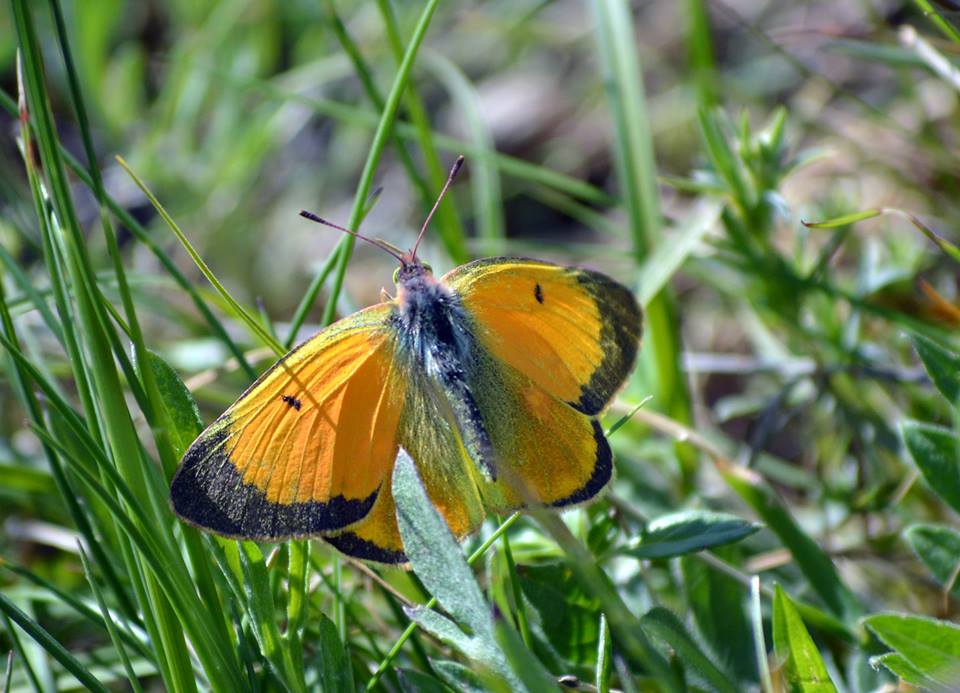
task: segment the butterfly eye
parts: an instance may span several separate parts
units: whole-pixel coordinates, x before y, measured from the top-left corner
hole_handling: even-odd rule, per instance
[[[398,284],[399,275],[401,267],[397,267],[394,272],[392,280],[395,285]]]
[[[429,263],[423,262],[422,265],[425,270],[431,274],[432,274],[432,267]]]

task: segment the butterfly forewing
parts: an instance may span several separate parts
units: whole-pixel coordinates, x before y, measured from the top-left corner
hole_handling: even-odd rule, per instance
[[[397,453],[397,430],[404,394],[404,382],[395,369],[393,334],[387,323],[394,307],[383,303],[350,316],[317,334],[285,357],[259,379],[242,397],[202,434],[188,450],[173,481],[171,495],[174,508],[186,521],[228,536],[273,539],[335,531],[358,521],[370,512]]]
[[[564,267],[539,261],[516,258],[490,258],[463,265],[448,273],[443,280],[460,295],[464,308],[471,318],[480,344],[493,356],[527,376],[544,391],[590,415],[598,414],[622,385],[635,363],[641,331],[641,313],[635,298],[626,288],[602,274],[584,269]]]

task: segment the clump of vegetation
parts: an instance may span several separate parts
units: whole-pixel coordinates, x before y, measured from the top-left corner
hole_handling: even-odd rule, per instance
[[[481,3],[222,0],[216,3],[12,1],[0,14],[0,348],[0,652],[9,652],[3,690],[457,690],[892,691],[900,681],[928,691],[960,690],[960,527],[960,357],[956,222],[960,217],[959,34],[954,3],[646,3],[632,8],[622,0]],[[401,455],[394,480],[411,573],[348,562],[321,541],[260,545],[211,537],[177,522],[169,506],[169,479],[186,447],[278,354],[325,323],[375,301],[393,269],[385,255],[297,218],[302,207],[406,248],[459,152],[468,156],[465,177],[441,206],[423,253],[439,272],[481,255],[526,255],[597,267],[635,288],[645,311],[645,341],[638,371],[603,419],[616,455],[617,479],[600,501],[568,513],[491,517],[480,535],[458,546],[428,502],[412,464]]]

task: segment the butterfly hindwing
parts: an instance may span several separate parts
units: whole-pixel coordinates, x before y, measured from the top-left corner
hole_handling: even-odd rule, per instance
[[[494,258],[467,264],[452,271],[443,279],[457,294],[476,345],[469,377],[494,448],[499,472],[497,480],[480,480],[486,507],[504,512],[534,504],[561,507],[583,503],[596,495],[612,478],[612,453],[595,416],[601,412],[633,368],[641,332],[641,312],[632,293],[604,275],[592,271],[515,258]]]
[[[268,371],[190,446],[172,482],[171,497],[175,511],[188,522],[227,536],[273,540],[336,531],[362,520],[373,508],[397,453],[397,433],[404,395],[404,381],[395,370],[394,343],[388,320],[394,308],[387,303],[358,312],[328,327],[295,349]]]
[[[472,379],[485,385],[476,389],[485,427],[494,447],[498,472],[496,481],[479,478],[481,492],[487,509],[503,513],[534,505],[562,507],[583,503],[598,494],[612,478],[612,454],[598,421],[546,391],[527,376],[504,362],[486,355],[477,361]]]
[[[624,287],[602,274],[585,269],[560,266],[544,262],[519,258],[490,258],[466,264],[451,271],[442,280],[459,295],[483,348],[527,377],[543,390],[588,415],[599,414],[626,379],[635,364],[641,330],[641,312],[634,296]]]
[[[405,369],[409,375],[397,439],[416,462],[427,493],[455,536],[461,538],[476,530],[484,520],[484,510],[476,479],[477,472],[465,449],[451,409],[446,405],[442,392],[418,370]],[[324,538],[341,551],[357,558],[385,563],[405,563],[406,559],[397,523],[391,485],[392,465],[371,513],[340,535]]]

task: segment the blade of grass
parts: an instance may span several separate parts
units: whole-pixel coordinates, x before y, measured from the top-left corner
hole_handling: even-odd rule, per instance
[[[483,159],[491,161],[505,174],[562,192],[582,201],[601,206],[610,206],[616,203],[615,199],[597,186],[557,171],[505,154],[476,147],[469,143],[447,135],[432,132],[432,141],[438,150],[463,154],[472,161]],[[379,122],[378,115],[369,110],[329,99],[318,98],[296,93],[261,80],[239,79],[234,75],[212,70],[214,77],[239,83],[267,98],[296,101],[308,106],[318,114],[335,119],[356,127],[375,129]],[[416,128],[409,122],[399,121],[395,123],[396,132],[404,139],[416,139],[418,135]]]
[[[114,562],[101,549],[96,541],[92,522],[86,511],[77,500],[77,495],[65,475],[59,458],[49,446],[44,445],[43,450],[58,490],[77,529],[85,539],[94,549],[97,559],[103,567],[103,573],[120,607],[128,618],[136,619],[136,610],[124,590],[119,576],[114,567]],[[37,370],[29,374],[24,365],[31,365],[27,359],[14,366],[13,377],[20,392],[21,399],[33,424],[41,425],[42,415],[39,403],[36,397],[28,385],[31,380],[36,383],[44,382],[46,378]],[[2,322],[4,346],[12,358],[16,358],[19,348],[13,323],[8,311],[4,293],[2,279],[0,279],[0,324]],[[59,399],[60,395],[56,389],[50,386],[48,396]],[[75,417],[81,432],[87,434],[88,430],[80,419]]]
[[[613,152],[622,202],[626,210],[632,239],[634,260],[639,266],[662,240],[661,218],[652,140],[644,96],[642,71],[635,47],[633,23],[628,4],[622,0],[593,0],[592,5],[595,19],[596,41],[606,81],[614,133]],[[691,404],[679,358],[682,351],[677,319],[670,292],[664,288],[646,306],[645,347],[641,352],[644,379],[654,396],[655,407],[686,423],[691,420]],[[680,445],[677,450],[685,485],[690,486],[696,461],[691,448]]]
[[[109,693],[108,689],[97,679],[58,641],[46,630],[9,600],[4,594],[0,593],[0,610],[15,623],[89,690],[99,693]]]
[[[478,218],[477,229],[482,255],[490,256],[503,255],[505,248],[505,224],[499,175],[496,166],[488,160],[481,159],[471,165],[470,181],[474,199],[473,207]],[[436,53],[426,53],[426,64],[450,94],[453,101],[461,111],[472,141],[476,147],[496,151],[493,137],[482,115],[478,96],[475,89],[460,69],[451,61]]]
[[[10,654],[16,653],[23,665],[26,677],[35,693],[45,693],[45,691],[53,688],[49,668],[43,672],[46,685],[41,683],[40,675],[35,669],[17,629],[6,613],[0,610],[0,616],[6,629],[11,645]],[[37,649],[41,649],[39,645],[33,644]]]
[[[924,16],[931,20],[941,31],[942,33],[955,43],[960,44],[960,32],[949,22],[945,19],[929,0],[914,0],[915,4],[922,10]]]
[[[505,532],[502,536],[502,542],[505,560],[506,560],[509,578],[516,611],[515,618],[524,646],[532,649],[533,641],[530,630],[520,582],[510,545],[508,536]],[[498,517],[498,524],[502,524],[502,519]]]
[[[143,362],[146,358],[146,349],[120,253],[115,232],[105,205],[106,194],[93,146],[87,114],[67,35],[63,14],[58,0],[50,0],[49,4],[55,20],[56,33],[67,74],[72,103],[77,118],[100,215],[101,224],[109,253],[113,263],[117,286],[126,317],[126,331],[132,340],[136,360]],[[162,411],[156,393],[157,389],[151,368],[141,369],[140,376],[146,399],[138,398],[147,419],[151,424],[159,453],[168,460],[171,456],[170,443],[165,433],[169,428],[168,422],[159,421],[157,415]],[[130,378],[131,373],[126,374],[131,384],[137,381]],[[110,305],[104,301],[105,307]]]
[[[291,321],[287,338],[284,344],[285,348],[289,350],[295,345],[300,330],[320,290],[336,265],[338,254],[335,250],[328,255],[319,271],[315,276],[301,300]]]
[[[626,656],[643,667],[666,691],[683,691],[683,686],[679,677],[666,660],[654,647],[642,629],[639,622],[614,588],[605,572],[598,566],[595,558],[571,532],[558,515],[542,510],[536,510],[532,513],[539,523],[564,551],[567,563],[583,588],[601,603],[612,633]]]
[[[411,40],[407,47],[388,95],[363,168],[354,198],[354,202],[346,227],[352,229],[359,228],[365,208],[366,202],[370,195],[376,170],[394,125],[401,98],[409,80],[414,61],[440,0],[428,0],[420,15]],[[328,301],[323,314],[322,324],[326,325],[332,322],[335,314],[336,306],[354,244],[354,237],[348,234],[343,237],[337,247],[337,263]]]
[[[140,553],[156,580],[157,584],[181,617],[182,628],[194,643],[215,637],[215,631],[204,617],[203,609],[198,605],[188,573],[182,569],[171,571],[172,557],[149,531],[150,522],[143,513],[134,510],[135,522],[100,481],[60,443],[44,430],[35,427],[34,433],[60,452],[71,464],[73,470],[87,487],[95,493],[106,506],[121,529]],[[204,666],[211,684],[218,690],[237,690],[222,686],[222,679],[229,677],[234,678],[239,686],[238,669],[223,654],[222,648],[209,648],[197,647],[196,652]],[[119,477],[114,477],[123,500],[131,508],[137,508],[132,503],[136,496]]]
[[[335,0],[325,0],[328,16],[335,35],[349,58],[367,96],[374,108],[380,113],[384,107],[384,98],[375,83],[369,67],[336,11]],[[391,132],[391,140],[398,157],[410,180],[420,197],[425,213],[433,206],[434,196],[426,180],[418,172],[405,143],[396,132]],[[442,238],[448,231],[443,227],[446,217],[438,218]],[[397,56],[398,61],[402,58],[403,51],[402,45]],[[412,93],[413,84],[409,87]]]
[[[132,170],[122,157],[117,156],[116,160],[146,196],[161,217],[172,231],[195,264],[229,307],[234,316],[246,325],[250,332],[260,339],[262,343],[272,349],[276,355],[281,356],[285,353],[283,348],[271,334],[233,298],[217,278],[187,237],[146,185]]]
[[[762,608],[760,596],[760,576],[753,576],[750,581],[751,609],[751,621],[753,628],[755,654],[761,681],[761,690],[765,693],[776,693],[777,689],[773,686],[763,629]]]
[[[717,101],[716,87],[717,77],[713,51],[713,42],[710,30],[709,15],[706,4],[703,0],[688,0],[685,4],[687,19],[687,32],[686,39],[688,59],[696,86],[699,106],[703,108],[709,108],[715,105]]]
[[[0,261],[8,273],[13,277],[14,281],[29,302],[38,312],[46,325],[59,343],[64,344],[64,336],[60,326],[43,296],[33,285],[20,268],[14,259],[4,247],[0,245]]]
[[[78,542],[78,550],[86,577],[102,614],[103,623],[108,631],[109,636],[120,658],[127,676],[128,682],[135,693],[143,693],[138,678],[134,672],[125,648],[114,623],[92,572],[91,564],[83,548],[82,543]]]
[[[420,147],[427,173],[430,190],[439,190],[446,179],[447,167],[442,164],[437,151],[436,135],[431,125],[427,111],[417,91],[416,85],[411,81],[404,93],[404,102],[413,127],[412,132]],[[466,246],[466,234],[453,198],[441,202],[435,215],[437,226],[443,243],[452,261],[457,265],[469,260],[469,255]],[[377,0],[377,5],[384,23],[387,39],[398,67],[402,62],[404,54],[404,46],[400,31],[391,3],[387,0]],[[396,136],[403,137],[400,127],[395,127]],[[427,210],[433,205],[433,199],[428,199]],[[461,153],[454,147],[454,153]],[[427,198],[433,198],[432,192]]]
[[[152,531],[170,519],[170,512],[156,485],[142,483],[143,478],[153,478],[154,473],[142,450],[126,403],[114,360],[113,346],[117,339],[97,287],[85,240],[73,203],[45,83],[43,59],[30,8],[24,0],[14,0],[13,5],[18,38],[23,54],[24,93],[36,131],[40,160],[51,191],[51,201],[57,224],[56,243],[62,243],[64,263],[73,289],[72,298],[76,301],[79,331],[85,343],[96,401],[88,416],[96,418],[104,433],[111,458],[133,489],[140,504],[149,509],[158,517]],[[129,576],[146,621],[146,625],[161,655],[158,663],[168,685],[179,690],[194,690],[196,686],[191,659],[184,640],[184,630],[160,583],[168,576],[163,572],[178,564],[179,556],[167,555],[160,570],[156,564],[150,573],[143,571],[137,554],[127,535],[119,543]],[[234,655],[227,645],[208,633],[206,638],[193,640],[199,657],[208,664],[219,658],[222,665],[208,668],[212,687],[226,691],[225,681],[236,668],[228,664]],[[179,617],[203,622],[201,604],[194,599],[188,608],[180,610]],[[123,514],[113,513],[112,520],[122,526]],[[37,215],[44,216],[47,210],[39,207]],[[105,504],[109,496],[100,496]],[[223,680],[215,679],[218,672]]]
[[[0,567],[28,580],[42,590],[49,593],[52,600],[73,610],[86,620],[99,626],[105,626],[102,620],[106,616],[75,595],[58,587],[53,583],[18,565],[0,559]],[[122,626],[115,631],[126,645],[136,650],[137,654],[147,660],[151,660],[153,655],[148,646],[146,635],[138,624],[129,621],[116,612],[109,610],[109,615],[116,627],[119,622]]]
[[[7,658],[3,684],[3,689],[4,693],[9,693],[12,682],[13,661],[14,657],[14,652],[12,649],[8,654]]]

